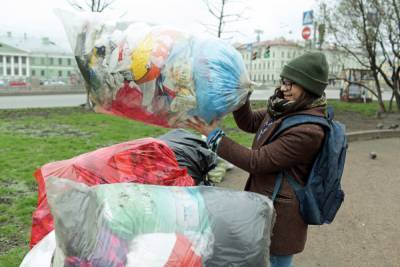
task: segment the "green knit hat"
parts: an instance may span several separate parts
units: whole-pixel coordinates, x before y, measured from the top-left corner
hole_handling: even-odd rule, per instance
[[[326,58],[324,54],[320,52],[309,52],[298,57],[288,62],[283,68],[281,73],[281,77],[286,78],[292,81],[301,86],[306,90],[316,95],[321,96],[325,89],[328,84],[328,64]]]

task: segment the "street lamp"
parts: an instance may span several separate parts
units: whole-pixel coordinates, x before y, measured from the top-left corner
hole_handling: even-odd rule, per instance
[[[261,39],[261,33],[262,35],[264,31],[260,29],[255,29],[255,31],[254,31],[257,35],[257,40],[256,38],[257,42],[258,43],[259,43]]]

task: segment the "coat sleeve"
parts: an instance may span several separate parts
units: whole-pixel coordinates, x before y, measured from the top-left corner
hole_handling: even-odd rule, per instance
[[[264,174],[275,173],[299,164],[311,164],[320,148],[324,137],[324,132],[321,126],[313,124],[303,124],[289,129],[284,132],[276,139],[272,142],[263,146],[258,149],[249,149],[235,142],[231,139],[227,137],[223,137],[220,142],[218,147],[217,154],[221,157],[247,172],[254,174]]]
[[[236,123],[239,128],[244,131],[250,133],[256,133],[260,126],[267,113],[266,109],[254,111],[251,110],[250,101],[248,100],[241,108],[233,112],[233,115]]]

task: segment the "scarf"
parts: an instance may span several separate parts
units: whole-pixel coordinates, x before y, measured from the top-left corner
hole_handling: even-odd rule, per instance
[[[267,102],[267,111],[270,116],[275,119],[276,118],[280,117],[287,114],[296,103],[295,101],[290,101],[282,98],[276,93],[270,97]],[[311,104],[307,105],[304,109],[309,109],[320,106],[323,106],[327,104],[325,93],[322,96],[314,100]]]

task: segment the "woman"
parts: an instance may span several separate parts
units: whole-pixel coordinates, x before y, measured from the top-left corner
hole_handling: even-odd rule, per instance
[[[305,54],[294,59],[285,65],[281,73],[281,86],[275,90],[274,95],[269,98],[266,109],[262,110],[252,111],[248,100],[243,107],[232,113],[239,128],[246,132],[256,133],[251,149],[242,146],[225,136],[224,132],[214,122],[208,125],[198,118],[188,121],[188,126],[207,136],[207,141],[209,145],[219,156],[250,173],[245,187],[246,191],[256,192],[271,197],[277,175],[284,170],[301,184],[305,183],[315,158],[323,141],[324,131],[321,126],[314,124],[302,124],[286,130],[272,141],[269,140],[277,129],[284,118],[296,114],[309,114],[324,117],[326,102],[324,91],[328,83],[328,65],[324,54],[317,52]],[[307,233],[307,227],[299,212],[299,204],[294,192],[287,180],[283,178],[283,183],[274,203],[277,215],[271,240],[270,253],[271,267],[292,266],[293,254],[299,253],[304,250]]]

